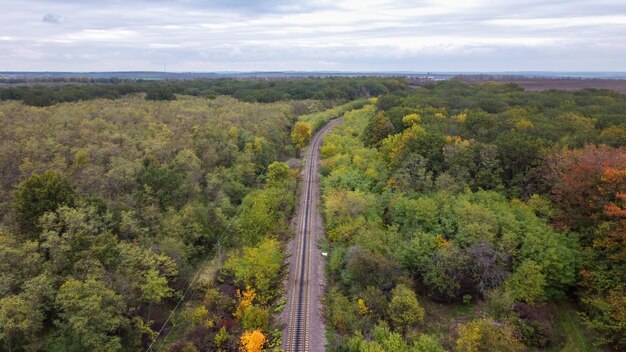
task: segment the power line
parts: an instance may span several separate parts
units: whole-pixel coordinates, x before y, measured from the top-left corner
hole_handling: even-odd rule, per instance
[[[236,213],[229,221],[228,225],[222,232],[218,238],[216,244],[213,248],[207,255],[202,264],[185,290],[183,294],[168,317],[159,330],[148,347],[145,352],[151,351],[153,345],[159,337],[167,324],[171,319],[178,308],[195,282],[214,253],[214,250],[221,247],[221,242],[227,232],[231,226],[235,219],[241,212],[245,203],[246,199],[245,197],[242,203]],[[174,328],[174,325],[165,336],[166,339]],[[186,308],[189,302],[188,300]]]

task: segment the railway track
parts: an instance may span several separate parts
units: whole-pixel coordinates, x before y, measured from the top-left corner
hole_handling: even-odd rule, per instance
[[[309,343],[312,337],[314,341],[323,341],[324,326],[316,326],[311,329],[311,312],[320,314],[319,310],[311,310],[312,302],[314,298],[318,302],[320,297],[315,297],[315,286],[319,283],[311,278],[318,268],[312,268],[311,259],[315,254],[317,233],[315,223],[319,216],[317,205],[319,194],[319,151],[323,135],[341,120],[337,119],[330,122],[317,132],[311,142],[306,154],[302,192],[297,223],[297,228],[293,255],[295,256],[294,267],[290,272],[291,276],[287,303],[288,315],[288,324],[285,348],[286,352],[298,352],[323,351],[324,346],[316,345],[310,348]],[[310,336],[320,333],[322,336]],[[321,315],[317,321],[322,322]],[[312,308],[318,309],[318,304]]]

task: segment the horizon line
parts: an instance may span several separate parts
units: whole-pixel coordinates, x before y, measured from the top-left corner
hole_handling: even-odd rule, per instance
[[[195,73],[212,74],[229,73],[390,73],[424,74],[428,73],[439,74],[457,74],[468,73],[473,74],[488,73],[492,74],[513,73],[617,73],[626,74],[626,70],[622,71],[610,71],[590,70],[586,71],[580,70],[517,70],[491,71],[426,71],[400,70],[396,71],[392,70],[266,70],[231,70],[209,71],[168,71],[168,72],[149,70],[123,70],[101,71],[92,70],[82,71],[43,70],[25,71],[27,70],[7,71],[0,71],[0,73],[151,73],[168,74]]]

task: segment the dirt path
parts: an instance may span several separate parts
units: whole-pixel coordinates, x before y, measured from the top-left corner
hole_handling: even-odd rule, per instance
[[[303,179],[300,201],[297,209],[296,236],[288,245],[290,257],[289,262],[289,277],[287,281],[287,303],[285,309],[280,316],[283,326],[283,343],[281,347],[286,351],[309,352],[321,352],[325,350],[326,341],[321,299],[324,291],[324,264],[318,245],[318,241],[323,234],[322,219],[318,207],[320,197],[319,186],[319,176],[320,148],[322,137],[331,130],[333,126],[340,122],[340,118],[330,122],[315,134],[306,152],[304,160],[305,166],[302,173]]]

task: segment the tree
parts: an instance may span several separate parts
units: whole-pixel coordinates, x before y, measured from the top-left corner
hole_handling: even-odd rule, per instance
[[[261,352],[264,345],[267,340],[265,336],[261,331],[257,329],[258,330],[248,331],[244,332],[240,339],[242,347],[245,352]]]
[[[393,176],[395,180],[395,184],[399,187],[399,189],[406,192],[427,193],[433,188],[433,173],[428,168],[428,160],[419,154],[412,153],[407,155],[405,159],[400,164]]]
[[[183,254],[184,259],[188,259],[202,254],[206,251],[210,250],[215,240],[215,236],[212,229],[207,225],[210,221],[210,209],[198,202],[194,203],[189,202],[178,211],[170,208],[162,221],[162,236],[171,240],[182,241],[185,246],[185,250]]]
[[[489,352],[493,351],[506,352],[516,352],[525,350],[524,345],[516,338],[514,329],[509,325],[505,323],[497,323],[489,318],[481,318],[459,326],[458,331],[459,338],[456,341],[456,350],[459,352]]]
[[[528,183],[531,179],[529,172],[532,168],[540,164],[542,147],[546,147],[546,141],[542,139],[517,132],[508,132],[500,134],[493,142],[497,146],[498,158],[502,167],[502,177],[506,185],[517,187],[523,186]],[[498,170],[497,166],[494,170]]]
[[[0,299],[0,340],[8,352],[22,350],[28,351],[31,350],[38,350],[40,340],[38,335],[42,328],[42,324],[44,317],[41,311],[30,303],[19,296],[11,295]]]
[[[474,189],[490,189],[499,190],[503,188],[501,173],[502,175],[502,170],[498,156],[498,151],[496,146],[492,145],[480,145],[478,148],[477,162],[473,166],[474,177],[473,182]]]
[[[39,230],[39,219],[44,213],[56,210],[61,205],[73,206],[76,199],[76,195],[68,180],[55,171],[48,170],[43,175],[35,174],[20,184],[15,193],[15,198],[14,209],[16,213],[17,220],[23,230],[33,234]]]
[[[214,342],[217,348],[220,349],[228,340],[229,336],[225,326],[222,326],[216,335],[215,334]]]
[[[414,124],[400,133],[384,139],[380,150],[389,162],[392,169],[397,169],[407,158],[416,158],[410,154],[417,154],[424,158],[427,162],[427,170],[435,175],[442,171],[444,160],[443,148],[445,144],[445,140],[440,133],[432,132],[428,132],[422,125]]]
[[[171,297],[173,291],[168,285],[167,279],[159,274],[160,273],[156,270],[153,269],[148,271],[145,277],[145,283],[141,286],[142,296],[143,300],[149,303],[147,320],[150,321],[150,315],[152,304],[155,303],[160,304],[164,298]]]
[[[66,346],[72,346],[70,350],[113,351],[120,351],[122,348],[118,330],[126,324],[126,318],[122,315],[124,311],[123,299],[101,281],[93,277],[88,277],[84,282],[72,278],[65,282],[59,289],[56,300],[59,319],[54,322],[59,327]]]
[[[252,305],[243,310],[243,315],[241,319],[241,323],[244,330],[251,330],[258,329],[264,331],[268,330],[269,322],[269,314],[268,310],[254,305]]]
[[[375,116],[373,117],[365,128],[362,135],[363,140],[366,146],[379,147],[384,139],[391,134],[395,132],[394,126],[384,112],[380,112]]]
[[[156,253],[152,250],[138,246],[128,242],[121,242],[117,245],[119,262],[115,268],[114,275],[114,281],[115,289],[125,300],[130,307],[139,307],[144,301],[142,297],[143,292],[141,287],[146,285],[146,276],[150,270],[156,270],[162,276],[171,281],[178,273],[178,266],[169,256]]]
[[[151,85],[148,90],[146,96],[146,100],[162,101],[165,100],[165,101],[176,100],[176,97],[172,91],[169,85],[164,84],[160,84],[156,83],[158,84]]]
[[[409,351],[409,347],[403,339],[401,335],[395,332],[390,331],[388,327],[385,323],[379,323],[373,330],[374,343],[378,344],[383,351],[390,351],[407,352]],[[370,346],[375,348],[379,346]]]
[[[253,301],[254,301],[257,295],[255,289],[247,285],[245,290],[237,290],[237,297],[239,298],[239,302],[235,311],[234,316],[239,319],[243,319],[242,318],[246,310],[253,305]]]
[[[241,205],[242,209],[235,225],[240,236],[240,242],[245,245],[252,246],[258,244],[264,236],[271,234],[279,234],[285,230],[284,218],[290,213],[293,206],[294,196],[291,191],[281,187],[272,187],[265,189],[256,191],[249,194]]]
[[[397,277],[395,264],[392,260],[372,251],[366,250],[358,246],[352,246],[348,251],[346,259],[345,269],[342,276],[343,281],[356,289],[372,286],[385,290],[389,290],[394,284]]]
[[[291,135],[293,143],[299,148],[303,148],[308,145],[310,139],[312,135],[312,126],[308,123],[300,121],[294,125]]]
[[[623,313],[626,311],[626,287],[623,287],[623,281],[622,286],[608,291],[604,293],[588,294],[581,299],[586,310],[583,316],[585,320],[586,325],[597,332],[596,342],[601,345],[607,345],[612,346],[617,350],[622,350],[626,349],[626,314]]]
[[[343,334],[352,333],[354,330],[357,322],[358,310],[358,306],[353,303],[335,287],[333,287],[328,295],[328,303],[326,306],[328,319],[334,331]]]
[[[185,181],[188,183],[197,187],[197,185],[200,181],[202,177],[202,162],[196,155],[193,150],[189,149],[184,149],[178,153],[173,161],[174,170],[179,173],[185,176]]]
[[[530,259],[521,263],[511,277],[506,280],[505,286],[507,290],[512,292],[514,299],[531,304],[539,302],[545,297],[544,291],[546,283],[545,276],[541,273],[542,267]]]
[[[267,303],[274,295],[273,287],[279,277],[284,257],[280,244],[276,239],[270,238],[263,240],[257,247],[245,247],[242,253],[238,252],[234,253],[228,258],[224,264],[224,269],[232,272],[239,283],[243,286],[249,286],[254,288],[258,295],[258,300],[262,303]]]
[[[474,264],[471,270],[475,285],[479,293],[483,295],[490,289],[500,286],[509,272],[509,256],[501,250],[493,247],[487,240],[472,245],[466,250],[470,257],[470,262]]]
[[[605,249],[609,251],[608,257],[613,261],[625,265],[626,263],[626,191],[622,192],[617,192],[615,201],[610,202],[605,207],[604,215],[611,221],[604,225],[609,228],[608,231],[600,230],[596,236],[593,246],[599,249]],[[621,172],[622,184],[626,184],[626,168]],[[604,172],[614,174],[610,169]]]
[[[519,254],[519,259],[523,260],[528,259],[532,260],[541,267],[541,272],[545,278],[545,293],[547,298],[562,297],[568,288],[574,285],[576,281],[576,274],[580,265],[581,253],[577,246],[572,240],[561,233],[557,233],[549,229],[542,226],[541,227],[529,226],[521,248]]]
[[[36,275],[41,271],[44,258],[38,250],[39,244],[34,241],[21,241],[14,235],[6,234],[0,229],[0,297],[5,294],[12,292],[16,292],[19,288],[23,288],[24,282],[30,278]]]
[[[269,186],[275,186],[284,184],[288,179],[289,181],[291,168],[287,164],[280,162],[275,161],[268,166],[268,182]]]
[[[441,344],[441,342],[435,336],[427,334],[421,334],[418,338],[414,343],[413,347],[411,348],[410,352],[444,352],[446,351]]]
[[[348,191],[341,189],[333,189],[325,195],[324,204],[324,213],[328,223],[327,227],[332,228],[340,224],[351,221],[360,216],[373,220],[378,217],[377,208],[372,205],[376,204],[376,198],[374,194],[357,191]]]
[[[562,215],[559,219],[559,225],[565,225],[575,228],[592,225],[604,217],[605,206],[616,199],[616,195],[620,192],[625,193],[624,177],[611,177],[604,172],[608,170],[621,170],[626,169],[626,148],[614,148],[603,145],[598,146],[592,145],[585,145],[583,149],[571,150],[564,150],[546,157],[546,165],[545,182],[550,188],[551,198],[562,211]]]
[[[415,124],[418,124],[421,120],[421,116],[418,114],[414,113],[412,114],[406,115],[402,118],[402,122],[405,126],[409,127]]]
[[[423,282],[428,289],[429,293],[433,298],[444,301],[450,301],[459,298],[463,288],[467,289],[465,278],[470,277],[472,268],[469,264],[469,258],[467,254],[455,244],[450,244],[447,241],[435,238],[440,248],[435,251],[435,255],[425,262],[426,266],[424,267]]]
[[[367,310],[367,315],[373,316],[376,320],[380,320],[385,316],[387,309],[388,303],[386,295],[381,290],[377,288],[372,286],[368,286],[361,294],[363,300]],[[359,308],[360,311],[360,305]]]
[[[184,189],[182,187],[183,184],[181,176],[164,165],[159,166],[152,160],[147,159],[144,163],[144,168],[140,170],[138,177],[138,181],[142,188],[143,188],[139,194],[143,199],[148,200],[153,197],[157,200],[159,205],[164,209],[168,207],[177,205],[182,198]]]
[[[402,284],[398,284],[392,291],[392,297],[388,307],[388,313],[395,328],[403,332],[405,332],[415,324],[424,321],[425,312],[419,303],[415,294],[410,288]]]
[[[76,207],[60,206],[56,211],[47,213],[41,218],[40,224],[42,228],[41,237],[43,241],[42,246],[46,251],[49,258],[50,268],[56,272],[62,274],[70,272],[74,265],[82,260],[97,261],[103,265],[111,265],[118,260],[117,255],[117,237],[111,232],[112,222],[111,213],[101,214],[96,207],[80,202]]]

